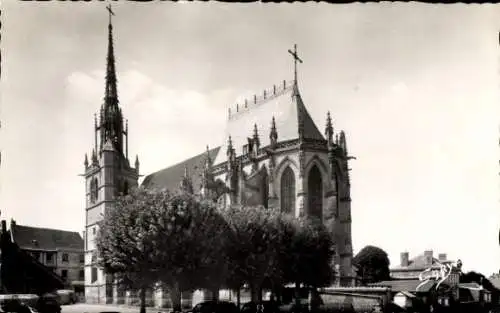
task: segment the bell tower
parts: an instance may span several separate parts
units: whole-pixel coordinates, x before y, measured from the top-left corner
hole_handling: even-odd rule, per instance
[[[108,5],[109,17],[108,36],[107,67],[105,81],[105,93],[98,117],[96,113],[94,120],[94,145],[90,158],[85,153],[84,164],[84,173],[86,197],[85,204],[86,215],[84,240],[85,244],[85,295],[87,303],[96,303],[105,304],[113,302],[113,278],[97,266],[97,252],[94,240],[98,231],[99,222],[103,220],[108,212],[113,206],[113,202],[119,194],[128,194],[129,189],[138,186],[139,168],[139,161],[136,155],[135,168],[131,167],[128,157],[128,123],[124,121],[118,98],[114,51],[113,46],[113,36],[111,18],[114,14]]]

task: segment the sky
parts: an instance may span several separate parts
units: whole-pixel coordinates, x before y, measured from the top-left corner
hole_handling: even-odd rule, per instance
[[[324,129],[327,111],[331,111],[335,130],[345,130],[350,154],[358,159],[351,161],[352,232],[354,253],[369,244],[388,251],[392,265],[398,265],[400,252],[408,251],[411,257],[430,249],[436,253],[447,253],[450,259],[461,259],[465,270],[476,270],[488,275],[500,270],[499,226],[500,156],[499,146],[500,76],[500,5],[439,5],[412,3],[385,3],[332,5],[324,3],[282,4],[247,4],[160,2],[141,3],[113,2],[114,41],[120,102],[130,130],[129,147],[131,161],[138,153],[142,175],[146,175],[174,164],[222,143],[228,107],[245,98],[293,77],[293,62],[287,51],[295,44],[304,63],[299,65],[299,87],[306,106],[320,130]],[[93,148],[93,118],[103,100],[108,18],[105,2],[40,2],[3,1],[2,8],[0,139],[2,161],[0,172],[0,207],[2,218],[24,225],[83,231],[85,218],[83,167],[84,155]]]

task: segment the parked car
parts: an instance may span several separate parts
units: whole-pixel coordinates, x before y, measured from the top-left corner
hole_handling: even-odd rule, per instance
[[[58,295],[56,294],[47,293],[40,296],[36,304],[35,309],[40,313],[60,313],[61,311],[60,301]]]
[[[199,303],[193,307],[193,309],[188,311],[188,313],[239,313],[239,311],[237,307],[234,303],[226,301],[205,301],[200,303]]]
[[[64,305],[73,304],[77,302],[77,296],[74,290],[57,290],[57,292],[56,292],[59,297],[59,301],[60,305]]]
[[[277,302],[273,301],[262,301],[261,303],[263,306],[263,313],[276,313],[280,312],[279,306]],[[243,305],[241,309],[241,313],[257,313],[257,303],[251,301],[244,304]]]
[[[21,302],[19,299],[13,298],[14,299],[9,299],[2,302],[1,304],[1,308],[3,312],[14,313],[32,313],[33,311],[29,306]]]

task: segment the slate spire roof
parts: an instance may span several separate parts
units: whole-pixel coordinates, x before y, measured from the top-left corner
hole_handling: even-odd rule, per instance
[[[101,107],[100,118],[98,129],[100,130],[101,138],[101,151],[105,143],[110,140],[118,151],[124,153],[123,144],[124,124],[122,112],[119,106],[117,86],[117,79],[115,63],[115,58],[113,40],[113,27],[111,21],[111,15],[114,15],[109,6],[110,17],[108,27],[108,48],[106,62],[105,90],[104,101]]]

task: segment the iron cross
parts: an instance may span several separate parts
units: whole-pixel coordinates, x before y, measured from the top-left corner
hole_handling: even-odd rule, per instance
[[[297,46],[298,45],[294,44],[294,51],[291,51],[289,48],[288,52],[294,57],[294,80],[296,84],[297,82],[297,61],[301,62],[299,63],[303,63],[303,62],[299,57],[297,53]]]
[[[111,25],[111,16],[114,16],[115,15],[113,11],[112,12],[111,4],[107,5],[109,6],[106,6],[107,11],[108,9],[109,15],[109,22]]]

